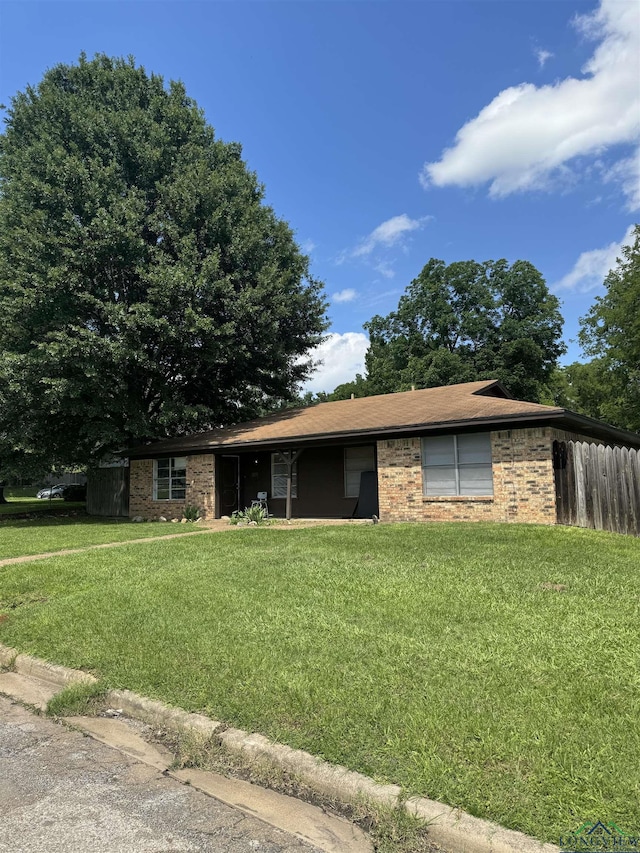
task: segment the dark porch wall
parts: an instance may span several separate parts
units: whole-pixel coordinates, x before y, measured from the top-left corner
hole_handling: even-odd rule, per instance
[[[292,499],[292,516],[300,518],[330,517],[351,517],[357,503],[357,498],[344,498],[344,449],[341,445],[336,447],[308,448],[304,449],[297,461],[298,481],[297,498]],[[249,506],[259,491],[267,491],[270,513],[278,517],[284,517],[286,513],[286,499],[273,499],[272,494],[271,471],[271,452],[241,454],[241,506]]]

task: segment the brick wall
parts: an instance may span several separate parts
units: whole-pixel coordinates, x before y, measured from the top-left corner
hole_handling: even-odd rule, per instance
[[[613,446],[625,446],[625,445],[609,441],[608,443],[600,439],[582,434],[567,431],[554,428],[550,429],[551,440],[565,441],[584,442],[597,445],[606,444]]]
[[[423,497],[421,438],[381,440],[377,445],[380,519],[384,521],[441,521],[445,520],[519,522],[554,524],[556,520],[555,491],[552,457],[552,437],[550,428],[531,428],[491,432],[493,480],[494,496]]]
[[[386,521],[434,521],[443,520],[521,522],[552,524],[556,522],[555,490],[552,457],[552,440],[578,439],[599,443],[596,439],[571,434],[547,427],[493,431],[491,437],[494,496],[423,497],[420,438],[381,440],[377,444],[380,519]],[[187,489],[185,501],[153,501],[153,460],[132,460],[130,466],[130,516],[180,518],[185,505],[198,505],[204,518],[215,518],[214,454],[187,456]]]
[[[185,500],[153,500],[153,459],[130,460],[130,498],[129,513],[130,517],[142,517],[146,519],[156,519],[161,516],[168,519],[181,518],[186,505],[197,506],[204,518],[214,518],[215,508],[214,467],[215,457],[211,454],[187,456],[187,467],[186,474],[187,484]]]
[[[186,504],[198,507],[203,518],[213,519],[215,515],[215,491],[214,484],[215,456],[211,454],[202,454],[187,457],[187,479]]]

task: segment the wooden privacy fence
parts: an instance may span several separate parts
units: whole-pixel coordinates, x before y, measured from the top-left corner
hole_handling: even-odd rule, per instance
[[[633,535],[640,535],[640,452],[632,449],[570,441],[564,442],[554,441],[553,450],[556,495],[557,523]]]
[[[87,496],[86,507],[87,513],[91,515],[115,517],[120,516],[128,517],[129,507],[129,467],[108,467],[89,470],[87,478]]]

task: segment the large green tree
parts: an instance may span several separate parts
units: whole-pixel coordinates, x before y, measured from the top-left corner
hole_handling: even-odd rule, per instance
[[[371,342],[366,358],[368,393],[384,393],[416,387],[423,388],[487,378],[498,378],[517,398],[539,401],[559,356],[566,350],[561,340],[562,324],[558,300],[550,294],[541,273],[529,262],[519,260],[510,265],[504,260],[483,262],[465,261],[447,265],[441,260],[431,259],[401,297],[397,310],[385,317],[375,316],[365,325]]]
[[[545,393],[541,401],[546,404],[561,406],[582,414],[602,420],[609,420],[608,407],[611,397],[611,379],[610,372],[602,359],[597,358],[585,363],[576,362],[558,367],[552,374]]]
[[[636,225],[631,243],[623,248],[616,267],[610,271],[605,279],[606,293],[597,298],[589,313],[581,321],[580,341],[587,354],[598,357],[599,368],[606,373],[607,396],[601,405],[603,417],[616,425],[640,432],[640,225]]]
[[[322,284],[310,277],[307,257],[300,252],[289,227],[264,202],[263,188],[242,160],[239,144],[220,142],[181,83],[169,83],[129,61],[101,56],[51,68],[39,84],[15,95],[7,113],[5,133],[0,137],[0,389],[0,443],[12,453],[46,457],[51,462],[77,463],[136,441],[239,421],[262,411],[274,401],[290,399],[310,371],[309,350],[320,341],[326,325]]]

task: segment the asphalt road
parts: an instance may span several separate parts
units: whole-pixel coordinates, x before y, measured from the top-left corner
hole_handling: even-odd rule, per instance
[[[0,697],[0,851],[15,853],[189,853],[196,850],[217,853],[317,853],[317,849],[170,778],[161,772],[62,725],[36,715],[8,699]]]

